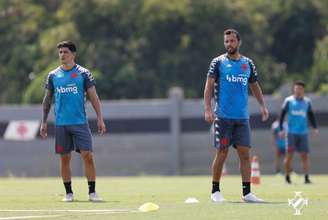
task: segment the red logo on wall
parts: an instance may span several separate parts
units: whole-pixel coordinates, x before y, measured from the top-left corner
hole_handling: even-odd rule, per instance
[[[243,63],[245,64],[242,64],[242,70],[245,72],[247,69],[247,64]]]
[[[75,72],[71,73],[71,78],[75,78],[79,75]]]
[[[19,134],[19,136],[23,137],[27,134],[28,130],[27,126],[22,122],[21,122],[16,129],[18,134]]]

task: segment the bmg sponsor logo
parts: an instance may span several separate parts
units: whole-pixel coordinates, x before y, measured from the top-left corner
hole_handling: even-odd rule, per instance
[[[236,76],[232,75],[226,75],[226,79],[228,82],[235,83],[240,83],[245,86],[247,85],[248,79],[248,78],[243,75],[242,76],[241,74]]]
[[[299,116],[306,117],[306,112],[301,110],[293,110],[292,109],[291,114],[295,116]]]
[[[78,93],[78,89],[77,86],[69,86],[65,87],[61,86],[56,88],[57,92],[62,94],[69,93],[77,94]]]

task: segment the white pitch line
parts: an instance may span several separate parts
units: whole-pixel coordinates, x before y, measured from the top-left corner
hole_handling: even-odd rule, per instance
[[[36,216],[21,216],[5,217],[0,217],[0,220],[9,220],[24,219],[28,219],[43,218],[52,218],[63,217],[66,215],[40,215]]]
[[[80,213],[85,213],[85,215],[103,215],[110,214],[129,213],[135,213],[139,212],[138,210],[118,209],[105,209],[101,210],[0,210],[0,212],[64,212],[69,213],[67,212]],[[50,218],[67,217],[67,213],[66,215],[60,214],[62,215],[48,215],[28,216],[18,216],[4,217],[0,217],[0,220],[12,220],[21,219]]]
[[[85,213],[102,212],[111,212],[116,213],[123,212],[121,213],[128,212],[138,212],[137,210],[127,209],[104,209],[86,210],[87,209],[81,210],[73,209],[69,210],[61,209],[33,209],[18,210],[8,209],[2,209],[4,210],[0,210],[0,212],[80,212]]]

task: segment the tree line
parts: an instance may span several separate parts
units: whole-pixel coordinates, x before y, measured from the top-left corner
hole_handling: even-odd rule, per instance
[[[77,62],[91,70],[96,78],[98,92],[102,99],[116,99],[159,98],[166,97],[169,87],[179,86],[184,89],[186,98],[202,98],[205,78],[211,59],[224,52],[223,41],[223,31],[227,28],[234,28],[240,31],[242,39],[241,53],[253,59],[257,67],[261,84],[265,93],[271,94],[277,91],[281,85],[296,79],[306,80],[308,92],[328,93],[328,36],[327,32],[328,16],[328,0],[221,0],[90,0],[85,1],[73,0],[68,1],[60,0],[2,0],[0,4],[0,88],[1,86],[0,103],[38,103],[42,100],[44,81],[49,71],[58,65],[56,45],[60,40],[73,40],[78,46]]]

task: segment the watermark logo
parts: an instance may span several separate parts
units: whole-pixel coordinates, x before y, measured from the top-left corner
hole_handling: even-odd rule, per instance
[[[288,206],[292,206],[293,207],[295,211],[294,215],[302,215],[301,211],[304,207],[308,205],[308,199],[303,198],[301,194],[303,192],[295,192],[295,195],[293,199],[288,199]]]

